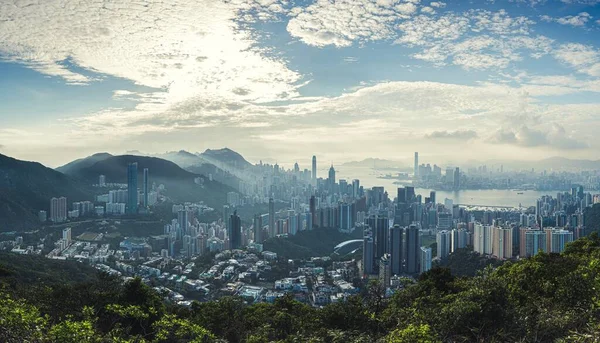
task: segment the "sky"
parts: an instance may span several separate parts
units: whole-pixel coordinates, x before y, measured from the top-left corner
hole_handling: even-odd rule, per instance
[[[0,153],[54,167],[97,152],[123,153],[134,149],[148,154],[179,150],[200,152],[208,148],[230,147],[252,161],[309,162],[313,154],[336,163],[373,157],[408,161],[417,150],[424,162],[498,159],[535,160],[553,156],[600,159],[600,49],[600,0],[489,0],[463,1],[389,0],[135,0],[131,1],[91,0],[0,0]]]

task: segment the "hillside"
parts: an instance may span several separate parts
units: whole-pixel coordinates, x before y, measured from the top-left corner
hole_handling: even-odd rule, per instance
[[[199,174],[192,173],[183,169],[174,163],[160,158],[143,156],[124,155],[122,156],[113,156],[97,162],[91,166],[83,168],[70,175],[91,184],[97,181],[99,175],[105,175],[108,182],[123,183],[127,183],[127,167],[129,163],[138,162],[138,184],[140,187],[144,169],[149,168],[150,183],[163,184],[166,188],[166,195],[176,202],[180,202],[191,201],[191,202],[202,201],[212,207],[218,208],[226,202],[226,193],[232,190],[232,189],[216,181],[211,182],[205,177]],[[195,183],[195,179],[199,177],[203,178],[203,183],[199,185]]]
[[[98,153],[91,156],[75,160],[55,169],[58,171],[65,174],[72,174],[76,173],[82,169],[89,167],[96,163],[105,159],[114,156],[108,153]]]
[[[93,200],[93,192],[89,186],[71,177],[37,163],[17,160],[0,154],[0,231],[21,230],[33,228],[39,225],[38,214],[40,210],[49,211],[50,199],[54,197],[67,196],[68,203],[85,200]]]
[[[204,158],[209,162],[215,164],[223,163],[236,168],[240,169],[244,169],[251,168],[252,164],[246,160],[242,155],[228,148],[223,148],[214,150],[208,149],[199,155]]]
[[[351,167],[358,167],[381,168],[397,168],[404,167],[401,162],[376,158],[369,158],[359,161],[353,161],[344,163],[340,166]]]
[[[153,156],[155,157],[167,160],[173,162],[182,168],[186,169],[191,166],[201,165],[208,163],[201,157],[195,154],[188,152],[184,150],[179,151],[167,152],[163,154],[158,154]]]

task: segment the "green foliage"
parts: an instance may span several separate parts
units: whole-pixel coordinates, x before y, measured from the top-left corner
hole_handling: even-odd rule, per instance
[[[266,342],[287,343],[302,342],[331,343],[374,342],[381,343],[414,342],[434,343],[441,342],[599,342],[600,328],[600,238],[594,234],[570,244],[563,254],[539,254],[532,258],[506,263],[496,268],[488,265],[475,276],[456,276],[447,268],[435,268],[424,274],[415,282],[407,282],[390,298],[385,297],[384,288],[376,281],[371,282],[362,294],[321,308],[316,308],[294,301],[292,295],[277,299],[273,304],[262,303],[247,305],[241,298],[225,297],[213,302],[195,303],[189,308],[166,306],[159,295],[138,278],[124,283],[99,275],[96,280],[72,284],[31,283],[36,295],[18,288],[0,289],[0,342],[117,342],[121,343],[184,342],[234,342],[251,343]],[[0,277],[14,277],[18,275],[5,268]]]
[[[317,228],[319,229],[300,231],[296,235],[285,238],[271,238],[264,242],[264,250],[271,251],[276,253],[281,256],[292,259],[306,259],[315,256],[330,256],[333,252],[333,247],[342,242],[349,240],[356,239],[353,235],[342,233],[337,230],[333,229]]]

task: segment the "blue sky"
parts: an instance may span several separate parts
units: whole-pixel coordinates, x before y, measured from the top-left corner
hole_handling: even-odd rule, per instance
[[[163,0],[135,2],[48,0],[8,0],[0,2],[0,153],[55,166],[102,150],[118,154],[132,149],[152,153],[183,149],[194,151],[229,146],[253,160],[307,161],[314,153],[336,162],[373,157],[408,160],[415,149],[425,158],[444,160],[506,158],[529,160],[552,156],[599,159],[595,135],[600,127],[600,0],[506,0],[484,1],[358,0],[349,1],[231,0],[180,1],[176,5]]]

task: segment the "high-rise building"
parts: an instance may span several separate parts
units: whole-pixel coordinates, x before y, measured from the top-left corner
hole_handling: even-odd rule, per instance
[[[271,238],[276,236],[277,234],[275,223],[275,211],[274,200],[273,198],[269,198],[269,237]]]
[[[389,288],[390,286],[391,273],[390,256],[389,254],[384,254],[379,260],[379,280],[382,285],[386,288]]]
[[[555,253],[561,253],[564,251],[566,244],[573,241],[573,232],[565,230],[553,230],[550,232],[551,238],[551,247],[550,252]]]
[[[47,212],[43,210],[40,210],[38,213],[38,218],[40,222],[46,222],[47,218]]]
[[[402,264],[404,249],[404,229],[399,225],[395,225],[390,228],[389,239],[389,247],[390,261],[391,273],[395,275],[399,275],[403,272]]]
[[[449,255],[451,251],[451,232],[446,230],[441,230],[443,231],[439,231],[436,235],[437,251],[437,257],[441,259],[446,259]]]
[[[188,215],[188,211],[184,209],[178,211],[178,218],[177,220],[178,224],[184,235],[188,233],[189,221]]]
[[[454,188],[455,190],[459,190],[460,188],[460,172],[459,167],[456,167],[454,173],[453,177],[454,181]]]
[[[262,243],[264,240],[263,235],[263,231],[262,216],[258,215],[254,215],[253,222],[254,239],[254,243]]]
[[[105,187],[106,185],[106,179],[105,175],[99,175],[99,186],[101,187]]]
[[[431,269],[432,255],[432,251],[430,247],[421,247],[419,250],[420,260],[420,264],[419,273],[423,273],[428,271]]]
[[[362,265],[363,275],[368,275],[373,274],[374,260],[374,245],[373,238],[369,235],[364,235],[363,242],[363,254]]]
[[[228,235],[229,240],[231,249],[237,249],[241,248],[242,233],[241,230],[241,218],[237,215],[237,211],[234,211],[229,220],[230,222],[229,228]]]
[[[312,177],[313,183],[316,183],[317,177],[317,160],[316,156],[313,155],[312,160]]]
[[[375,252],[375,259],[377,260],[386,253],[388,252],[388,242],[389,220],[386,214],[381,214],[377,215],[372,215],[367,218],[367,224],[370,228],[374,238]]]
[[[71,228],[64,228],[62,232],[62,238],[66,243],[67,245],[71,244]]]
[[[138,211],[138,166],[137,162],[133,163],[129,163],[127,169],[127,182],[128,186],[127,195],[127,213],[132,214],[136,214]]]
[[[406,272],[410,274],[414,274],[419,273],[420,255],[420,235],[418,227],[412,223],[405,231],[406,249]]]
[[[328,181],[329,189],[331,193],[336,193],[336,173],[334,168],[332,164],[329,170],[328,175]]]
[[[358,198],[360,195],[360,182],[358,179],[354,179],[352,182],[352,194],[354,198]]]
[[[67,214],[68,210],[67,205],[67,200],[64,196],[59,198],[52,198],[50,202],[50,220],[55,223],[67,221]]]
[[[413,172],[414,170],[414,175],[415,179],[418,179],[419,177],[419,161],[418,152],[415,152],[414,155],[414,167]]]
[[[143,206],[146,208],[150,207],[149,206],[149,169],[144,167],[143,172]]]
[[[474,251],[480,254],[485,255],[492,255],[493,239],[493,227],[488,225],[483,225],[477,222],[474,227],[474,235],[473,239],[474,247]]]
[[[452,236],[451,239],[451,252],[455,252],[456,250],[464,248],[468,245],[469,241],[469,232],[465,229],[455,229],[451,231]]]
[[[526,230],[525,233],[525,257],[535,256],[540,250],[546,252],[548,251],[546,244],[547,240],[547,235],[545,231],[539,230]]]
[[[311,196],[309,202],[309,209],[311,218],[311,222],[309,226],[307,222],[307,228],[308,230],[312,230],[316,222],[316,198],[315,196]]]
[[[430,194],[430,201],[435,207],[436,203],[436,193],[435,191],[431,191]]]
[[[512,256],[513,248],[512,232],[514,231],[510,228],[505,228],[495,227],[493,233],[493,254],[496,258],[503,259],[510,259]]]

